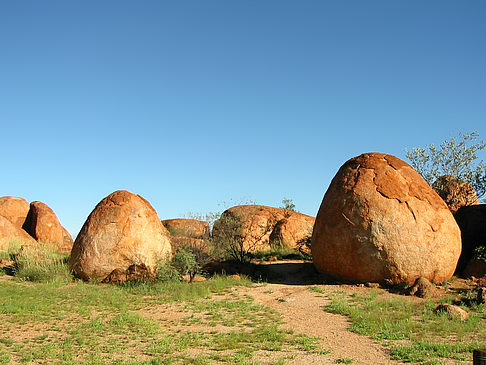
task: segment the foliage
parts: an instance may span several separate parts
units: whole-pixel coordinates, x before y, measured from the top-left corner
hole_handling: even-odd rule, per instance
[[[0,258],[9,259],[13,261],[13,275],[20,280],[29,281],[51,283],[55,282],[62,283],[67,283],[73,281],[73,277],[67,263],[68,259],[68,254],[61,254],[57,251],[56,246],[48,243],[39,243],[35,246],[21,245],[19,246],[12,242],[7,251],[0,252]]]
[[[213,229],[213,236],[211,240],[211,248],[215,254],[224,259],[231,259],[241,263],[249,263],[253,257],[253,254],[257,251],[262,240],[271,233],[276,222],[274,218],[270,218],[263,224],[257,219],[247,219],[244,227],[242,223],[242,217],[238,217],[226,211],[216,223]],[[246,212],[249,217],[253,216],[252,211]]]
[[[173,265],[171,260],[167,259],[160,259],[157,263],[157,281],[163,282],[180,281],[181,274],[179,272]]]
[[[185,249],[179,249],[174,256],[172,260],[172,264],[175,269],[182,275],[189,275],[190,282],[192,282],[196,274],[200,272],[201,268],[201,264],[197,260],[195,254],[191,250]]]
[[[259,251],[252,254],[252,258],[264,261],[268,261],[270,257],[274,257],[278,260],[285,259],[308,259],[308,257],[300,252],[293,249],[285,248],[276,248],[271,250]]]
[[[418,171],[427,182],[431,185],[441,176],[446,175],[451,175],[459,181],[471,184],[475,189],[479,198],[486,193],[486,165],[482,160],[478,161],[477,152],[486,148],[486,144],[482,141],[475,142],[479,135],[476,131],[469,134],[459,133],[459,138],[452,138],[443,142],[437,147],[431,143],[427,148],[415,147],[410,151],[406,149],[406,156],[411,161],[411,165]]]
[[[282,201],[282,205],[283,206],[279,207],[290,211],[296,211],[295,208],[296,207],[292,200],[293,199],[289,199],[285,198]]]
[[[481,260],[486,262],[486,244],[475,248],[473,252],[473,258],[478,259],[476,260]]]

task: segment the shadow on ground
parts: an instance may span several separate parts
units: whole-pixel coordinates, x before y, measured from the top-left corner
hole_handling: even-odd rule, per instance
[[[269,262],[261,262],[244,264],[228,261],[220,264],[217,268],[213,268],[212,273],[237,274],[241,274],[250,277],[253,281],[260,282],[265,282],[277,284],[296,285],[306,285],[329,284],[334,283],[331,279],[322,274],[317,271],[311,262],[300,260],[285,260],[287,261]]]

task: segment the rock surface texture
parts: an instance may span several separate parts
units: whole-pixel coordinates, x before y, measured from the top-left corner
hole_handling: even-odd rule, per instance
[[[461,250],[460,231],[450,211],[444,202],[412,167],[403,161],[393,156],[379,153],[366,153],[347,161],[338,171],[324,197],[317,216],[312,238],[312,253],[315,266],[320,271],[335,278],[360,282],[399,283],[406,282],[412,285],[418,277],[423,277],[431,282],[438,283],[448,279],[453,275]]]
[[[205,239],[209,238],[209,224],[208,222],[192,219],[169,219],[167,220],[163,220],[162,223],[168,230],[170,232],[171,236],[188,237],[199,239]]]
[[[24,198],[9,196],[0,197],[0,215],[7,219],[18,228],[22,228],[28,214],[30,206],[28,202]]]
[[[72,238],[68,231],[61,225],[57,217],[51,208],[45,204],[39,201],[35,201],[30,204],[30,209],[23,227],[26,232],[30,234],[33,238],[39,242],[48,243],[54,245],[60,253],[68,253],[71,251],[73,244]]]
[[[203,254],[208,256],[209,250],[207,243],[210,235],[209,223],[208,222],[191,219],[170,219],[168,220],[163,220],[162,224],[169,230],[173,253],[174,255],[179,248],[189,249],[197,255]]]
[[[457,272],[460,273],[464,270],[468,263],[472,258],[474,250],[478,247],[482,246],[486,246],[486,204],[478,204],[480,205],[466,206],[459,209],[454,216],[461,231],[462,243],[462,252],[457,267]]]
[[[116,269],[126,271],[132,265],[143,265],[153,273],[156,269],[157,260],[170,256],[171,246],[168,232],[159,219],[157,213],[147,201],[140,196],[126,191],[116,191],[105,198],[97,205],[88,218],[77,237],[72,250],[70,260],[70,265],[76,275],[85,280],[93,278],[104,279]]]
[[[14,242],[17,249],[24,244],[29,245],[33,245],[37,242],[23,230],[19,228],[6,218],[0,215],[0,251],[8,251]]]
[[[311,236],[315,218],[304,214],[279,208],[270,207],[258,205],[241,205],[230,208],[223,213],[220,219],[215,222],[212,233],[213,239],[220,240],[234,240],[242,243],[244,249],[250,252],[260,251],[278,247],[282,247],[294,249],[298,249],[300,241]]]
[[[456,213],[461,207],[479,204],[479,200],[473,186],[468,183],[459,181],[451,175],[445,175],[438,178],[432,185],[434,189],[438,194],[446,203],[452,213]]]

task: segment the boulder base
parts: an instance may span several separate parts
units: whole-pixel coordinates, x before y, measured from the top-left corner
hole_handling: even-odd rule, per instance
[[[423,277],[435,284],[449,279],[453,275],[461,250],[460,231],[452,215],[444,202],[412,167],[403,161],[393,156],[379,153],[367,153],[351,159],[342,166],[333,180],[324,197],[317,216],[311,243],[314,263],[318,270],[333,277],[351,281],[395,284],[404,283],[413,284],[417,278]]]
[[[159,219],[156,212],[148,202],[140,196],[126,191],[116,191],[105,198],[96,206],[83,226],[73,246],[70,259],[70,265],[74,273],[79,277],[85,280],[96,278],[103,280],[117,268],[123,273],[133,265],[145,266],[149,272],[155,272],[158,260],[167,258],[171,253],[171,247],[168,232]]]
[[[11,248],[19,249],[23,245],[35,245],[36,241],[23,230],[15,225],[9,220],[1,215],[0,217],[0,251],[7,251]]]

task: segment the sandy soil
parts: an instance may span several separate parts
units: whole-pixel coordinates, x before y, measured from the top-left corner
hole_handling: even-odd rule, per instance
[[[350,324],[346,317],[325,312],[322,307],[330,302],[325,295],[309,290],[309,285],[266,284],[251,288],[241,289],[245,294],[249,294],[257,301],[281,313],[285,322],[284,327],[291,329],[297,334],[301,333],[311,336],[318,336],[323,348],[331,350],[330,354],[321,356],[315,355],[311,358],[306,357],[306,364],[336,364],[337,359],[352,359],[354,364],[374,365],[379,364],[401,364],[402,362],[391,360],[383,346],[375,342],[370,338],[347,331]],[[302,364],[302,358],[298,357],[289,363],[294,364]]]

